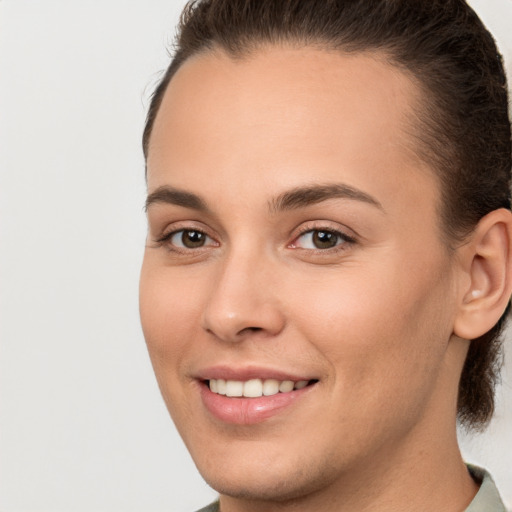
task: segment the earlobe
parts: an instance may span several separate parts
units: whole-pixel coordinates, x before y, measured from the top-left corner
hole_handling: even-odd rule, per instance
[[[480,220],[471,237],[470,241],[461,248],[464,268],[469,278],[465,280],[466,288],[462,290],[462,298],[454,324],[454,334],[465,339],[475,339],[489,331],[497,322],[507,307],[512,291],[512,213],[505,209],[499,209],[491,212]]]

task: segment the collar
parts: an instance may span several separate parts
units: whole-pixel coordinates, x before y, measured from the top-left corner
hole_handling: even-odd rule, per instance
[[[468,470],[475,481],[480,482],[480,489],[471,503],[465,512],[507,512],[507,511],[499,494],[493,479],[487,471],[479,467],[467,464]]]

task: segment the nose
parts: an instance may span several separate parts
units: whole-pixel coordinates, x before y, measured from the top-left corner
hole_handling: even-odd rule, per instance
[[[257,258],[250,258],[233,254],[222,263],[217,270],[217,277],[212,284],[206,306],[203,311],[202,322],[203,328],[218,339],[227,342],[238,342],[250,337],[269,338],[280,333],[285,326],[285,318],[276,293],[278,284],[276,277],[276,270],[261,257]]]

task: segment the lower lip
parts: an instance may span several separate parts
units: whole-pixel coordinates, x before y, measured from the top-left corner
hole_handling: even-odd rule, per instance
[[[314,388],[316,384],[310,385],[302,389],[289,392],[255,398],[235,397],[229,397],[212,392],[206,383],[201,383],[201,398],[206,409],[216,418],[226,423],[241,425],[248,425],[262,422],[278,414],[285,409],[289,408]]]

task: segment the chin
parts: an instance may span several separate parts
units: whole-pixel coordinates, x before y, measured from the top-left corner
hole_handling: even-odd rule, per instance
[[[208,484],[220,494],[243,500],[258,501],[287,502],[287,501],[299,499],[310,492],[314,491],[313,485],[311,491],[305,489],[302,479],[296,479],[296,475],[280,476],[276,478],[259,478],[255,481],[241,475],[233,479],[217,476],[211,479],[207,477],[205,479]]]
[[[203,469],[198,464],[198,469],[206,482],[219,493],[234,498],[255,501],[287,502],[297,500],[328,486],[333,479],[332,471],[324,466],[314,467],[305,467],[303,464],[291,461],[286,468],[282,463],[274,464],[270,461],[263,464],[252,464],[248,463],[237,465],[221,465],[214,468]]]

